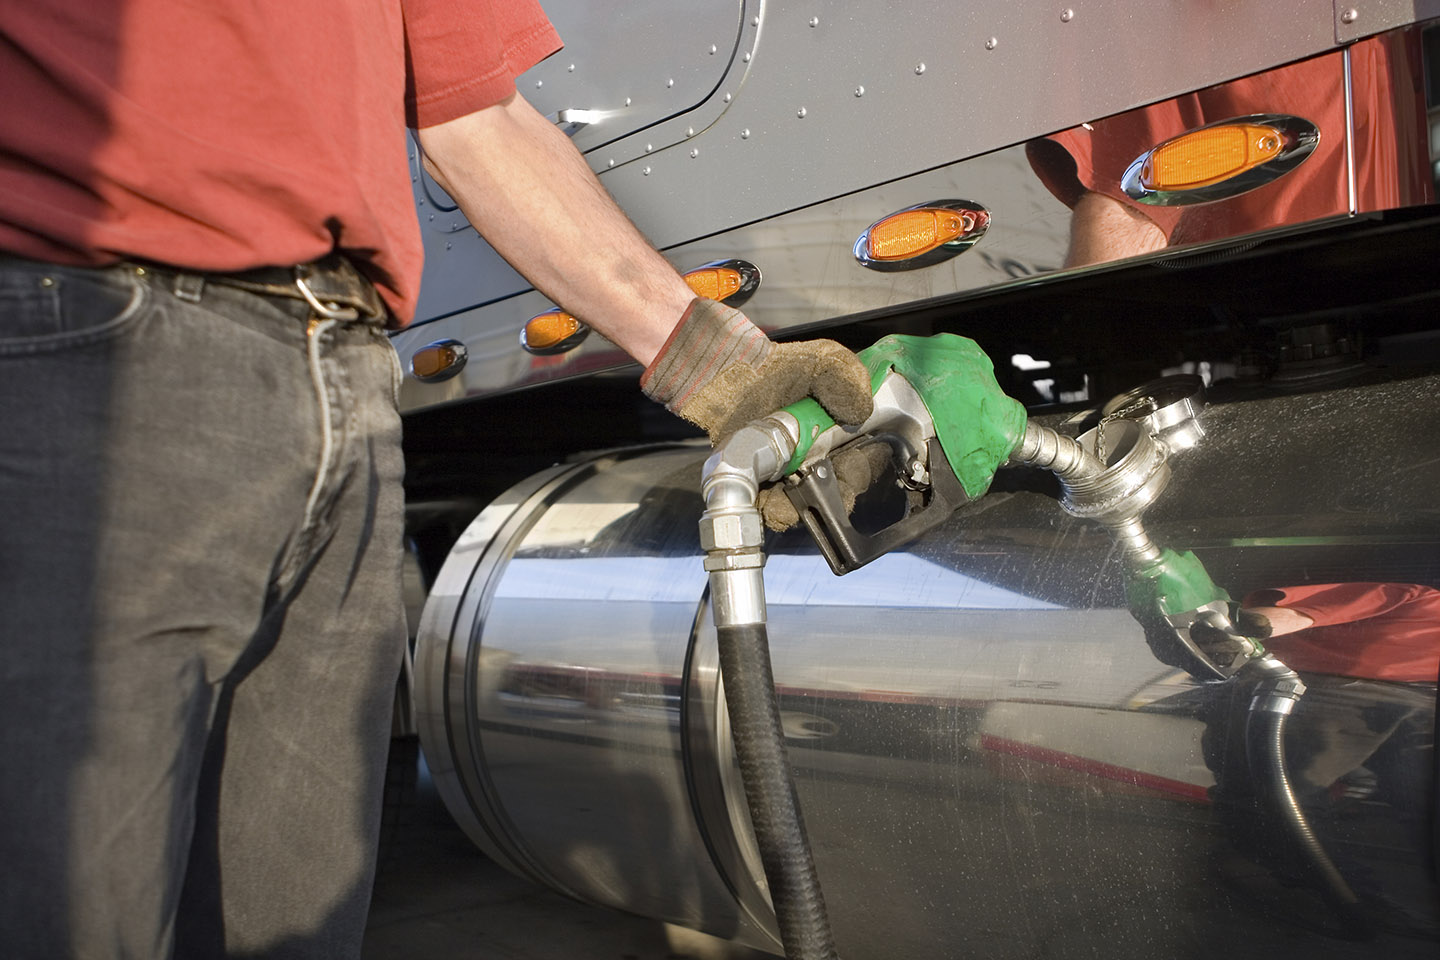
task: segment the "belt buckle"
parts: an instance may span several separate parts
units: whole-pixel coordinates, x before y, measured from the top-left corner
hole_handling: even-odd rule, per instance
[[[342,321],[352,321],[359,318],[359,310],[354,307],[346,307],[334,302],[323,303],[306,282],[305,278],[309,271],[307,265],[301,264],[294,267],[295,284],[302,296],[314,312],[321,318]]]

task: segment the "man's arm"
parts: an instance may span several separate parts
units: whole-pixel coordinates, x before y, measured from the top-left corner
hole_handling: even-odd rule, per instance
[[[471,223],[504,258],[551,300],[587,323],[643,365],[650,365],[695,295],[671,265],[647,241],[612,200],[569,139],[518,94],[464,117],[417,131],[428,173],[455,199]]]

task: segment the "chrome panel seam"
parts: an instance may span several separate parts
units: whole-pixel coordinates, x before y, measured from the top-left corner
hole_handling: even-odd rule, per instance
[[[1354,96],[1351,49],[1347,47],[1343,50],[1343,57],[1345,105],[1346,165],[1348,208],[1350,215],[1354,216],[1358,211],[1358,196],[1356,176]]]

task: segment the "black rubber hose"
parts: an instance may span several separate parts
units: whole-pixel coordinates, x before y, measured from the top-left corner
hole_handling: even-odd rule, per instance
[[[717,627],[719,656],[731,728],[753,827],[785,951],[788,960],[837,960],[828,918],[790,770],[774,683],[765,624]]]
[[[1318,839],[1296,796],[1288,773],[1284,744],[1284,733],[1288,714],[1259,707],[1258,697],[1247,721],[1247,749],[1252,775],[1258,782],[1265,783],[1291,839],[1320,882],[1322,893],[1336,910],[1343,925],[1351,936],[1368,934],[1369,926],[1361,914],[1357,897]]]

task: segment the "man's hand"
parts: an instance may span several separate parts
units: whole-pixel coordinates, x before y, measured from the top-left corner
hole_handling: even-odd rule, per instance
[[[640,381],[645,394],[706,431],[715,446],[740,427],[808,396],[814,397],[839,424],[859,424],[869,417],[873,408],[869,373],[853,353],[831,339],[775,344],[739,311],[712,300],[695,297]]]

